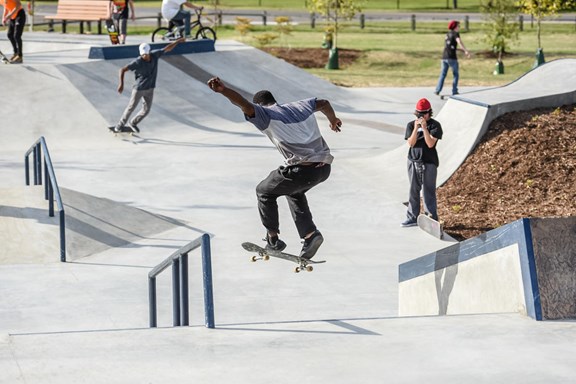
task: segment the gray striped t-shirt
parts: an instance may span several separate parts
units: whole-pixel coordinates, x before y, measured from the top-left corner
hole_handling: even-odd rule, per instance
[[[316,106],[316,97],[280,105],[276,104],[264,107],[254,103],[255,114],[253,118],[245,117],[248,121],[252,123],[261,131],[268,136],[284,157],[286,165],[294,165],[304,162],[320,162],[331,164],[333,159],[328,146],[322,137],[314,114]]]

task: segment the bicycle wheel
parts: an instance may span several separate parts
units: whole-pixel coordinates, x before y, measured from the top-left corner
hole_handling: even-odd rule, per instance
[[[196,39],[210,39],[215,41],[216,39],[216,34],[214,30],[212,28],[208,27],[201,27],[196,34]]]
[[[172,32],[168,28],[164,27],[160,27],[153,31],[151,38],[152,43],[153,42],[165,42],[169,41],[174,40],[174,37]]]

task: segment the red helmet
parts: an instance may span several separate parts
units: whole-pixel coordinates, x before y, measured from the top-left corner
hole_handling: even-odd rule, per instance
[[[457,22],[459,21],[453,20],[449,22],[448,27],[449,30],[453,30],[461,23]]]
[[[416,111],[419,112],[426,112],[430,110],[431,110],[431,105],[429,101],[425,98],[423,98],[419,100],[416,105]]]

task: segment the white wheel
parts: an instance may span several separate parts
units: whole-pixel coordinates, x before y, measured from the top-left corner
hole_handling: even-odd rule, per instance
[[[301,271],[300,267],[296,267],[294,271],[295,273],[299,273]]]
[[[252,256],[251,259],[252,262],[255,262],[259,259],[255,256]]]
[[[263,260],[268,261],[270,258],[270,256],[268,255],[264,255],[263,258]]]
[[[308,272],[312,272],[313,270],[313,266],[309,265],[307,267],[306,265],[306,269]]]

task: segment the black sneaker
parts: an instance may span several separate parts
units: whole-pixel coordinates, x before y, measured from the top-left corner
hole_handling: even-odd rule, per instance
[[[317,229],[308,239],[304,239],[303,246],[300,255],[300,257],[307,259],[313,258],[319,248],[322,244],[324,240],[322,235]]]
[[[418,225],[416,220],[410,219],[408,219],[400,224],[402,225],[400,226],[405,227],[412,227]]]
[[[267,235],[266,233],[266,238],[264,239],[267,243],[265,249],[268,250],[279,252],[283,251],[286,247],[286,243],[279,239],[278,236],[273,237],[269,237],[268,233]]]
[[[140,132],[140,130],[137,125],[136,125],[132,123],[131,122],[128,126],[128,128],[132,130],[133,132],[138,133]]]

